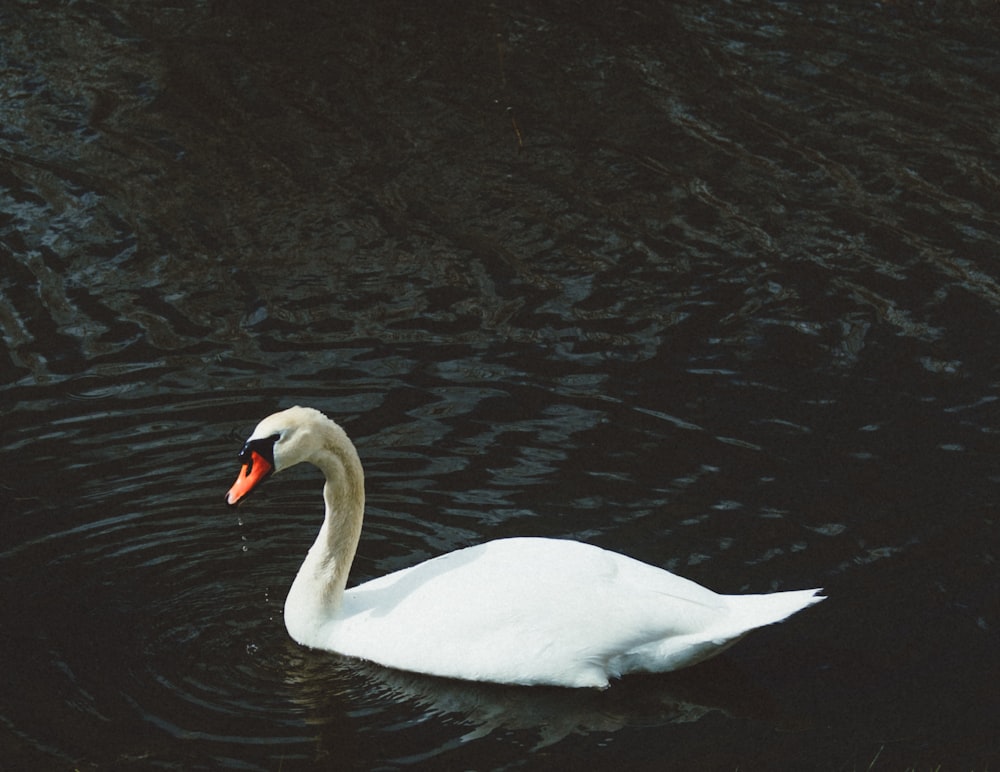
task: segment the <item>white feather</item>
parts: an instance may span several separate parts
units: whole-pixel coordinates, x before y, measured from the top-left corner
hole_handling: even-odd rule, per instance
[[[818,589],[744,596],[721,595],[667,571],[591,545],[567,540],[532,538],[503,539],[459,550],[345,590],[347,575],[359,539],[364,505],[363,478],[356,450],[342,429],[316,410],[292,407],[260,422],[250,441],[274,436],[275,469],[310,460],[325,472],[326,519],[292,586],[285,604],[285,622],[290,635],[301,644],[368,660],[390,667],[444,677],[491,682],[604,688],[610,679],[632,672],[662,672],[688,666],[720,653],[753,629],[777,622],[822,599]]]

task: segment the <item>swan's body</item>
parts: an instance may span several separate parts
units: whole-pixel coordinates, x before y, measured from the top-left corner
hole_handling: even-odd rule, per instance
[[[285,622],[290,636],[300,644],[369,660],[386,666],[438,676],[504,683],[605,687],[610,679],[632,672],[664,672],[690,665],[720,653],[753,629],[779,621],[820,600],[819,589],[744,596],[720,595],[662,569],[580,542],[538,538],[503,539],[459,550],[345,590],[348,573],[360,535],[364,504],[363,474],[356,450],[341,428],[316,410],[295,407],[270,416],[259,424],[240,455],[247,463],[226,499],[234,505],[270,472],[307,460],[325,472],[326,518],[293,583],[285,603]]]

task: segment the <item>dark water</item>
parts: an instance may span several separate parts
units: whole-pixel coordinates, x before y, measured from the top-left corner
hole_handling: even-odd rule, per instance
[[[997,513],[1000,412],[1000,10],[996,2],[776,3],[432,3],[12,0],[0,9],[0,371],[2,544],[0,548],[0,767],[14,769],[592,768],[743,769],[996,769],[999,759]],[[223,507],[241,442],[261,416],[299,402],[337,417],[356,440],[368,473],[370,511],[353,575],[357,582],[484,539],[525,534],[576,538],[628,553],[728,593],[825,586],[831,599],[783,625],[758,632],[718,660],[666,677],[627,679],[602,694],[465,685],[386,672],[295,647],[282,629],[283,596],[320,521],[319,477],[307,468],[285,473],[238,513]]]

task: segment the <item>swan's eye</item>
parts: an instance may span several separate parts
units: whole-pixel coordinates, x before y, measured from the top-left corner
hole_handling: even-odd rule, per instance
[[[241,463],[248,465],[248,471],[252,469],[253,461],[253,453],[255,452],[261,456],[273,467],[274,465],[274,444],[281,437],[278,433],[265,438],[257,439],[247,441],[240,452],[238,457]]]

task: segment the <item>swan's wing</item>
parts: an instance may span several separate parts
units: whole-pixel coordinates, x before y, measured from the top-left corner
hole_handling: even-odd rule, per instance
[[[348,590],[341,612],[327,631],[329,648],[398,668],[446,676],[523,683],[557,682],[569,685],[604,685],[616,658],[665,638],[698,632],[728,611],[722,597],[692,582],[627,557],[576,542],[542,539],[507,539],[460,550]]]

